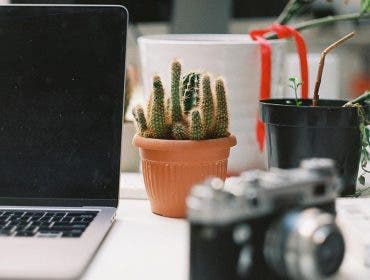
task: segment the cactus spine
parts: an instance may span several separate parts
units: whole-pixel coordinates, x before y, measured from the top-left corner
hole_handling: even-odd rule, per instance
[[[211,90],[211,86],[209,74],[205,74],[202,79],[201,98],[201,103],[200,108],[203,113],[204,128],[205,132],[205,136],[208,137],[212,136],[213,127],[214,121],[214,106],[213,95]]]
[[[183,109],[185,114],[187,114],[194,108],[198,106],[199,100],[199,89],[200,77],[200,73],[192,72],[183,77],[182,86],[182,93]]]
[[[216,138],[220,138],[225,137],[229,135],[228,130],[228,121],[229,123],[226,95],[224,81],[220,78],[219,77],[216,81],[216,121],[215,126],[214,135]]]
[[[204,139],[204,129],[200,113],[198,109],[193,109],[190,113],[191,118],[190,121],[190,127],[189,138],[192,140],[200,140]]]
[[[174,124],[175,123],[180,122],[182,119],[182,112],[180,100],[180,86],[181,70],[181,66],[180,62],[176,61],[174,61],[171,66],[171,103],[170,101],[171,119]]]
[[[153,98],[151,102],[151,106],[149,110],[150,114],[149,119],[149,128],[152,133],[154,138],[158,138],[160,139],[166,137],[166,125],[165,118],[164,95],[164,91],[162,83],[159,76],[154,76],[153,81]]]

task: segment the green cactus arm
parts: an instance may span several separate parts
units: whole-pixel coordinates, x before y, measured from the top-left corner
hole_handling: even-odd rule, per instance
[[[167,127],[166,125],[165,116],[164,93],[163,86],[160,77],[156,75],[153,79],[153,100],[151,106],[149,110],[150,111],[149,128],[152,133],[154,138],[166,138]]]
[[[214,134],[216,138],[220,138],[225,137],[229,135],[228,129],[229,123],[228,108],[227,103],[226,92],[224,82],[220,77],[216,81],[216,120]]]
[[[202,85],[200,95],[201,103],[200,108],[203,114],[203,118],[205,134],[207,138],[212,136],[213,129],[214,125],[214,105],[213,96],[211,88],[210,78],[208,74],[207,74],[202,77],[202,81],[201,83]]]
[[[182,96],[183,110],[185,114],[188,114],[191,110],[197,106],[198,106],[199,100],[199,95],[200,73],[192,72],[183,77],[182,84]]]
[[[171,98],[167,96],[165,96],[165,121],[167,126],[171,126],[172,125],[171,116]]]
[[[141,105],[137,105],[133,108],[132,112],[135,122],[138,134],[142,136],[144,136],[146,133],[148,129],[148,128],[144,112],[143,108]]]
[[[185,124],[181,122],[177,122],[172,125],[172,137],[177,140],[184,140],[189,139],[189,129]]]
[[[151,114],[151,111],[154,98],[154,94],[153,90],[150,94],[149,98],[146,105],[146,116],[147,120],[150,120],[152,112]]]
[[[204,139],[205,134],[200,113],[198,109],[193,109],[190,113],[190,127],[189,138],[192,140],[200,140]]]
[[[179,61],[176,60],[172,63],[171,68],[171,100],[170,104],[171,114],[171,119],[173,123],[181,121],[182,117],[182,111],[180,99],[180,87],[181,69],[181,65]]]

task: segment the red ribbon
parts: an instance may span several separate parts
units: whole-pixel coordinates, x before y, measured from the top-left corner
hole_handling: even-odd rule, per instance
[[[302,98],[308,98],[308,75],[307,52],[305,41],[301,35],[293,27],[279,24],[273,24],[269,27],[264,29],[254,30],[249,33],[252,39],[259,43],[261,52],[261,68],[260,91],[260,99],[266,99],[270,98],[271,84],[271,43],[263,37],[266,33],[275,32],[279,39],[293,37],[295,41],[300,62],[301,78],[303,82],[301,90],[301,94]],[[260,151],[263,150],[265,138],[265,126],[258,116],[257,120],[256,131],[256,135]]]

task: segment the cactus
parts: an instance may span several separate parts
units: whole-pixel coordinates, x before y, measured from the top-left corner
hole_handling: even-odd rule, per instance
[[[198,109],[193,109],[190,113],[191,118],[190,121],[190,125],[189,138],[192,140],[200,140],[204,139],[204,129],[200,113]]]
[[[211,89],[210,76],[207,74],[203,76],[201,84],[202,84],[201,93],[201,101],[200,108],[203,113],[203,120],[204,124],[205,136],[208,137],[212,136],[213,127],[214,121],[214,106],[213,95]]]
[[[174,139],[179,140],[184,140],[189,139],[189,132],[188,127],[184,124],[180,122],[176,122],[178,123],[174,123],[172,127],[172,135]]]
[[[154,138],[158,138],[160,139],[166,137],[167,125],[166,127],[165,116],[164,95],[164,91],[162,83],[160,77],[156,75],[153,79],[153,98],[151,102],[151,106],[149,110],[150,113],[149,118],[149,128],[152,133]]]
[[[220,78],[219,77],[216,81],[216,119],[215,126],[214,135],[216,138],[220,138],[225,137],[229,135],[228,130],[228,121],[229,123],[228,112],[226,94],[225,90],[224,81]]]
[[[132,113],[134,117],[138,132],[141,136],[144,136],[146,133],[148,128],[143,108],[141,105],[137,105],[133,108]]]
[[[180,88],[181,68],[181,63],[175,60],[172,64],[171,67],[171,99],[170,106],[169,106],[171,110],[171,121],[174,123],[180,122],[182,119],[182,112],[180,100]]]
[[[210,76],[207,74],[202,75],[195,72],[189,73],[182,78],[182,86],[180,95],[181,64],[177,61],[174,61],[171,66],[171,96],[166,96],[159,76],[154,76],[153,81],[153,90],[147,103],[146,116],[142,107],[135,107],[133,112],[137,126],[138,133],[142,136],[162,139],[191,140],[198,140],[227,137],[229,135],[228,128],[228,121],[229,121],[225,88],[223,80],[218,78],[215,84],[215,93],[212,92]],[[201,89],[198,87],[201,83]]]
[[[194,108],[198,106],[199,100],[199,89],[200,77],[200,73],[192,72],[183,77],[182,84],[182,100],[184,113],[187,114]]]

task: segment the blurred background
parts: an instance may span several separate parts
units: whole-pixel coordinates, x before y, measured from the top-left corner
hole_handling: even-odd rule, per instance
[[[265,0],[255,1],[233,0],[78,0],[57,1],[53,0],[20,0],[8,1],[0,0],[0,3],[20,3],[29,4],[33,3],[46,4],[122,4],[128,8],[130,16],[130,24],[128,38],[127,60],[132,67],[133,83],[140,90],[140,66],[136,39],[141,35],[175,33],[224,33],[247,34],[251,29],[264,27],[272,23],[280,13],[288,1],[284,0]],[[343,34],[355,29],[358,33],[355,39],[351,40],[329,57],[326,66],[327,83],[331,84],[330,91],[336,92],[335,96],[342,97],[350,97],[358,95],[370,87],[370,23],[368,19],[360,22],[343,22],[317,29],[311,29],[302,33],[307,42],[311,60],[317,62],[318,54],[330,43],[336,40]],[[330,1],[316,0],[310,9],[302,12],[302,18],[295,21],[329,15],[342,14],[359,10],[360,0],[334,0]],[[288,50],[293,53],[286,56],[285,71],[288,76],[297,71],[297,62],[293,43]],[[316,65],[312,65],[311,75],[315,74]]]
[[[243,34],[239,36],[217,36],[231,45],[239,40],[248,40],[247,35],[250,30],[264,28],[274,22],[287,4],[288,0],[263,0],[255,1],[233,0],[60,0],[0,0],[0,4],[90,4],[123,5],[129,10],[129,22],[127,46],[127,59],[125,109],[121,162],[121,171],[138,172],[140,163],[138,151],[132,147],[131,140],[136,131],[132,121],[131,108],[148,96],[151,90],[151,78],[154,73],[160,74],[166,87],[169,83],[169,73],[168,68],[171,60],[176,57],[182,59],[184,71],[198,71],[198,67],[212,74],[223,76],[228,84],[228,100],[231,119],[230,131],[238,137],[238,144],[232,151],[229,160],[229,172],[237,174],[241,171],[256,168],[263,168],[266,155],[258,150],[254,131],[258,109],[260,69],[259,48],[254,48],[255,52],[246,50],[247,44],[237,48],[227,46],[218,48],[198,36],[192,36],[194,45],[182,48],[178,38],[170,43],[153,43],[147,48],[140,44],[140,51],[137,40],[140,36],[159,34]],[[327,56],[320,91],[320,98],[348,99],[359,95],[370,88],[370,18],[353,21],[347,21],[302,31],[307,44],[309,72],[309,96],[313,93],[320,53],[329,45],[351,31],[356,31],[357,35]],[[299,64],[294,42],[290,40],[282,49],[275,45],[272,54],[272,64],[271,95],[277,97],[293,97],[287,85],[288,77],[293,76],[300,77]],[[360,12],[361,0],[299,0],[311,4],[288,24],[334,15],[341,15]]]

